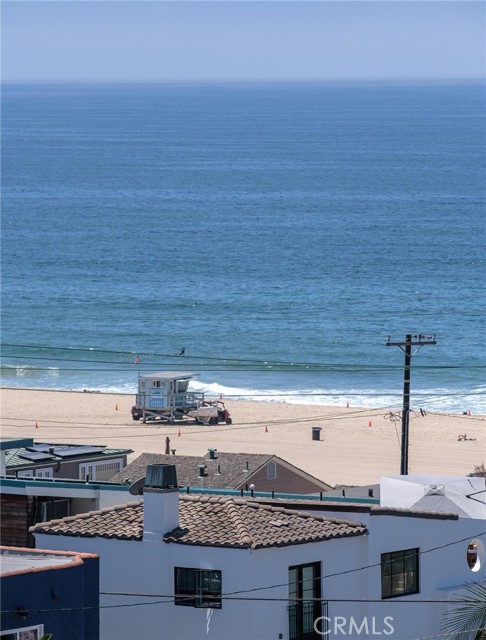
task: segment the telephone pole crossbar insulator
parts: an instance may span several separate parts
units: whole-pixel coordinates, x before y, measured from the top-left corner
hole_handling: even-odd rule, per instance
[[[433,345],[437,344],[437,340],[423,340],[419,341],[419,340],[415,341],[411,340],[410,342],[404,341],[399,341],[393,342],[389,340],[386,342],[386,346],[398,346],[400,347],[405,346],[409,344],[412,346]]]

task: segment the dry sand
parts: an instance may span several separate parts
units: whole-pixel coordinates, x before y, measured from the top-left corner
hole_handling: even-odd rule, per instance
[[[1,389],[1,434],[3,438],[32,437],[39,442],[97,444],[134,450],[129,460],[144,452],[164,452],[166,435],[170,437],[170,445],[179,454],[204,455],[209,447],[220,451],[275,454],[330,484],[352,485],[378,482],[380,475],[398,475],[400,467],[400,437],[401,423],[389,420],[389,410],[299,405],[266,402],[224,401],[233,419],[233,425],[202,426],[186,423],[171,425],[137,423],[131,419],[130,408],[135,400],[133,395],[12,389]],[[409,474],[466,475],[486,461],[486,416],[427,413],[426,417],[412,413],[410,419]],[[321,441],[313,441],[311,435],[312,426],[322,427]],[[458,434],[465,434],[474,440],[458,441]]]

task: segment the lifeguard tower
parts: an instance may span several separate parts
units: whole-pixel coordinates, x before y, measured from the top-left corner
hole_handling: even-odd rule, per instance
[[[186,418],[191,418],[200,424],[216,424],[220,422],[233,423],[222,401],[206,401],[203,392],[194,392],[188,391],[190,381],[200,374],[191,372],[172,372],[168,371],[138,376],[138,392],[136,396],[136,402],[131,411],[133,420],[140,420],[144,422],[157,420],[166,421],[170,423]]]

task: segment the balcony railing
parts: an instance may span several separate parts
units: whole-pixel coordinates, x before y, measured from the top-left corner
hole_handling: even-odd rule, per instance
[[[302,601],[288,606],[289,620],[289,640],[321,640],[326,637],[326,633],[328,630],[328,619],[327,621],[328,603],[325,601]]]

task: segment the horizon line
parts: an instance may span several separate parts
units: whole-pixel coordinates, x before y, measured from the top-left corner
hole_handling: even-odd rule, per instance
[[[44,84],[112,84],[195,84],[224,83],[231,84],[254,83],[354,83],[360,82],[365,83],[377,82],[384,83],[430,82],[479,83],[486,83],[486,76],[403,76],[399,77],[391,76],[351,76],[345,77],[281,78],[277,77],[259,78],[252,77],[232,78],[171,78],[149,79],[132,79],[82,78],[72,79],[54,78],[32,79],[9,79],[0,81],[0,85],[21,84]]]

